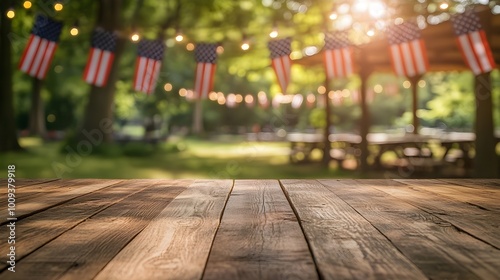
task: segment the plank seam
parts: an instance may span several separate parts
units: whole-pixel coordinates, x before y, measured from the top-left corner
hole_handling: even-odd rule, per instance
[[[33,250],[25,255],[16,259],[16,261],[20,261],[38,250],[67,232],[71,230],[105,210],[119,203],[125,199],[144,190],[149,187],[151,187],[159,183],[155,183],[149,184],[142,188],[123,197],[117,201],[113,203],[111,203],[103,208],[77,223],[73,226],[69,228],[62,232],[58,235],[37,247]],[[111,185],[102,189],[96,190],[96,191],[108,189],[110,187],[120,183],[124,181],[120,181],[120,182]],[[9,267],[4,267],[6,268],[0,269],[0,273],[6,270]],[[40,212],[38,212],[37,213],[33,213],[34,216],[36,214]],[[85,195],[91,194],[94,192],[86,194]],[[131,239],[132,240],[134,239],[136,235]],[[71,269],[71,267],[67,269]]]
[[[304,228],[297,210],[293,204],[290,197],[283,184],[280,179],[278,181],[279,185],[287,200],[296,218],[307,245],[318,277],[320,280],[324,279],[323,275],[322,275],[317,262],[312,246],[309,241],[305,232]]]
[[[141,233],[146,229],[149,224],[149,223],[145,225],[144,226],[144,227],[134,235],[133,235],[131,239],[126,242],[120,250],[111,258],[110,259],[100,270],[95,273],[95,277],[94,278],[98,276],[114,258],[115,257],[125,248]],[[138,193],[146,189],[147,188],[152,187],[156,185],[163,183],[161,182],[157,182],[152,184],[151,184],[140,190],[130,195],[130,196],[134,194]],[[152,217],[151,221],[155,219],[158,215],[160,215],[163,210],[158,212],[158,214],[154,217]],[[174,198],[162,209],[165,209],[175,198],[174,196]],[[190,187],[192,183],[191,181],[188,186],[184,186],[186,189]],[[176,197],[183,192],[182,190],[180,193],[176,195]],[[176,181],[177,184],[180,181]]]
[[[354,207],[341,197],[331,190],[329,186],[327,186],[321,182],[319,181],[318,181],[322,186],[334,195],[345,203],[359,215],[366,221],[390,243],[402,256],[411,263],[425,275],[424,271],[421,270],[419,266],[410,259],[394,242],[369,220],[363,215]],[[376,191],[381,191],[377,189],[370,186],[368,186]],[[355,180],[353,181],[357,182],[358,184],[360,183]],[[345,183],[341,182],[340,183],[344,185],[344,184]]]
[[[405,199],[400,199],[401,200],[410,205],[440,220],[448,223],[457,231],[467,235],[477,240],[489,245],[498,250],[500,250],[500,247],[497,246],[479,237],[456,225],[451,221],[447,220],[449,219],[442,218],[436,215],[431,211],[424,208],[426,207],[421,207],[417,204],[412,203],[412,202]],[[446,199],[455,201],[460,202],[458,200],[437,194],[433,192],[424,190],[422,191],[414,189],[414,186],[403,182],[395,181],[403,184],[409,188],[414,191],[426,192],[434,195],[442,197]],[[490,210],[472,203],[466,202],[461,202],[469,205],[477,207],[482,210],[490,211]],[[399,199],[398,198],[389,193],[375,187],[371,187],[376,190],[393,197]]]
[[[117,182],[112,184],[88,193],[83,193],[77,196],[71,198],[48,206],[28,213],[17,216],[17,218],[16,222],[23,220],[23,219],[47,210],[61,205],[81,197],[98,191],[107,189],[116,185],[123,182],[124,181],[119,181]],[[8,223],[10,221],[3,221],[5,222],[0,222],[0,226],[2,226]]]
[[[46,181],[35,182],[29,183],[27,185],[23,185],[15,188],[22,188],[30,186],[38,185],[42,184],[49,183],[61,180],[60,178],[56,178],[54,179],[50,179]]]
[[[229,191],[225,201],[220,215],[219,216],[217,228],[213,236],[213,238],[211,242],[209,251],[203,269],[200,279],[204,279],[206,271],[208,263],[208,261],[212,252],[212,251],[217,234],[220,228],[223,216],[224,216],[225,210],[232,192],[235,185],[235,181],[233,178],[232,183],[232,185]]]

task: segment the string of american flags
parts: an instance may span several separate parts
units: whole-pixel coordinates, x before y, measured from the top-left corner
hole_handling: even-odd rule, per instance
[[[394,71],[398,76],[411,77],[424,74],[429,67],[425,43],[421,38],[419,28],[415,22],[410,20],[388,26],[386,30],[391,60]],[[46,16],[40,14],[35,17],[34,25],[27,44],[23,52],[18,68],[23,72],[42,81],[46,76],[57,47],[63,24]],[[495,68],[495,62],[484,31],[481,26],[478,15],[469,10],[461,14],[456,14],[451,18],[458,45],[462,53],[464,60],[475,75],[488,72]],[[83,79],[86,83],[98,87],[106,87],[114,60],[118,36],[116,32],[108,31],[97,27],[93,32],[91,40],[91,47],[83,74]],[[138,43],[133,84],[133,89],[138,92],[143,92],[147,94],[154,92],[158,79],[166,46],[161,40],[151,40],[143,39]],[[347,77],[355,73],[355,67],[352,56],[353,46],[349,40],[345,31],[325,33],[323,53],[325,72],[328,79],[342,78]],[[197,43],[195,49],[195,59],[196,63],[194,87],[195,97],[199,99],[206,99],[212,91],[216,69],[217,53],[217,44],[209,43]],[[282,39],[274,39],[268,42],[271,64],[282,93],[286,94],[288,86],[291,80],[291,37]]]

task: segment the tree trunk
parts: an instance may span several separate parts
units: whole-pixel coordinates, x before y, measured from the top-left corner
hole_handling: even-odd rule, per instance
[[[330,89],[330,85],[328,77],[326,77],[325,80],[324,84],[326,91],[324,95],[325,105],[325,116],[324,141],[323,154],[322,163],[324,167],[328,168],[331,160],[330,150],[331,148],[331,143],[329,137],[330,133],[331,119],[331,106],[329,96]]]
[[[494,133],[493,114],[493,108],[490,73],[487,73],[476,76],[475,81],[475,91],[476,109],[475,130],[476,134],[475,149],[476,150],[474,163],[475,177],[484,178],[497,178],[500,174],[498,173],[499,167],[498,157],[495,148],[496,145]]]
[[[41,94],[43,82],[36,78],[32,78],[32,95],[30,115],[29,126],[29,131],[31,135],[39,136],[43,138],[46,136],[45,115],[44,110],[44,106]]]
[[[364,173],[369,170],[368,161],[367,161],[369,153],[367,136],[369,132],[370,126],[370,113],[368,107],[366,98],[367,92],[367,83],[369,75],[368,71],[361,71],[360,74],[361,83],[360,90],[360,104],[362,112],[360,122],[360,127],[359,125],[361,139],[360,148],[361,152],[360,159],[360,171]]]
[[[8,36],[11,32],[11,20],[6,17],[6,12],[9,7],[9,1],[1,1],[0,4],[0,53],[0,130],[0,152],[22,150],[18,142],[16,123],[13,98],[13,81],[12,52],[11,43]]]
[[[105,142],[111,142],[112,138],[113,108],[114,102],[115,84],[118,79],[119,71],[118,67],[120,58],[123,51],[126,39],[120,36],[117,42],[113,63],[106,86],[102,87],[91,86],[88,103],[85,112],[82,128],[77,135],[77,140],[86,140],[89,135],[99,135],[99,139]],[[117,31],[121,30],[122,0],[99,0],[99,11],[97,25],[109,31]]]
[[[418,134],[419,132],[419,120],[417,115],[418,107],[418,82],[421,78],[423,76],[419,75],[415,75],[417,76],[411,77],[409,79],[411,83],[412,95],[412,108],[413,124],[412,122],[413,128],[413,134]]]
[[[201,98],[195,101],[195,106],[193,114],[193,121],[192,130],[193,134],[197,135],[201,135],[203,132],[203,121],[202,106],[202,102]]]

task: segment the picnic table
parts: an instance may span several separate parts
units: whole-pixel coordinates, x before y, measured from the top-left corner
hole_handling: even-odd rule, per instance
[[[398,164],[410,164],[414,167],[430,170],[447,162],[454,163],[462,159],[464,167],[468,169],[472,167],[472,162],[473,156],[470,155],[475,143],[475,134],[463,132],[452,132],[438,135],[392,134],[382,133],[368,133],[367,140],[371,154],[369,155],[372,167],[377,168],[383,167],[381,161],[382,156],[387,152],[393,152],[396,156]],[[295,133],[290,133],[287,138],[291,145],[290,160],[293,163],[311,160],[311,154],[314,149],[323,150],[324,144],[323,135],[319,134]],[[341,162],[349,156],[359,161],[360,151],[359,147],[362,140],[360,135],[349,133],[335,133],[329,135],[329,140],[331,144],[330,156],[334,160]],[[443,147],[444,151],[443,155],[439,158],[435,157],[430,147],[431,142]],[[496,133],[496,143],[500,142],[500,134]]]
[[[11,248],[1,246],[0,279],[309,279],[497,279],[500,274],[500,205],[500,179],[424,180],[351,180],[345,179],[295,180],[165,180],[35,179],[16,181],[15,216],[8,216],[7,203],[1,203],[1,225],[3,229],[13,221],[6,218],[15,217],[15,230],[2,230],[0,240],[7,242],[9,233],[15,237],[15,273],[11,272],[7,257]],[[4,200],[8,189],[0,188]],[[6,186],[8,180],[0,178],[0,183]]]

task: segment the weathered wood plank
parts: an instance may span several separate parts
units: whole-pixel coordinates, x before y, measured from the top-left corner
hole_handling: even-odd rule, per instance
[[[500,179],[442,179],[440,180],[455,184],[464,186],[477,188],[498,191],[500,191]]]
[[[440,180],[409,180],[407,179],[403,180],[394,180],[408,185],[418,187],[418,190],[426,191],[441,195],[446,197],[466,203],[484,210],[492,211],[496,211],[500,214],[500,190],[496,190],[490,189],[476,185],[476,187],[469,185],[460,185]]]
[[[60,180],[61,179],[56,178],[52,179],[36,179],[14,178],[15,180],[14,184],[16,189],[36,185],[52,182]],[[6,179],[0,179],[0,186],[2,186],[0,189],[0,193],[7,193],[7,189],[8,179],[4,178]]]
[[[412,183],[415,187],[413,187],[397,182],[380,184],[375,181],[374,187],[406,202],[433,215],[438,217],[465,232],[499,249],[500,249],[500,236],[499,232],[500,224],[500,214],[495,211],[490,211],[486,209],[460,201],[423,190],[418,185],[419,180]],[[496,200],[500,201],[500,195],[496,195]],[[460,200],[467,200],[465,197]]]
[[[84,186],[93,184],[97,182],[104,181],[99,179],[70,179],[66,180],[60,180],[45,182],[41,184],[35,184],[24,187],[17,190],[20,199],[24,201],[35,200],[41,197],[45,197],[48,193],[57,193],[66,192]]]
[[[101,189],[95,192],[82,196],[63,204],[35,214],[25,218],[16,229],[16,242],[23,246],[17,246],[16,253],[16,258],[19,260],[40,247],[101,211],[114,204],[158,182],[158,180],[129,180],[119,183],[109,188]],[[7,240],[8,232],[3,230],[0,234],[0,240]],[[0,264],[0,271],[7,267],[7,263],[3,261]],[[0,260],[4,259],[3,251]]]
[[[290,206],[277,180],[240,180],[236,181],[228,201],[212,247],[203,279],[317,279],[318,277],[312,257],[309,251],[307,243],[293,211]]]
[[[0,277],[9,276],[8,279],[91,279],[124,247],[179,194],[187,188],[184,182],[167,181],[163,183],[160,181],[139,192],[133,194],[86,220],[21,260],[18,264],[19,269],[13,277],[6,270]]]
[[[281,180],[283,188],[298,216],[310,246],[322,279],[427,279],[420,270],[395,248],[389,240],[345,202],[327,188],[316,181],[306,180]]]
[[[350,205],[382,233],[404,254],[431,279],[493,279],[499,275],[500,261],[500,251],[485,243],[476,239],[452,226],[449,222],[445,221],[385,192],[374,188],[384,189],[391,184],[400,184],[394,181],[382,180],[363,180],[359,181],[347,180],[336,181],[332,180],[319,180],[327,187]]]
[[[49,208],[58,205],[75,198],[100,189],[108,187],[121,181],[122,180],[108,180],[87,179],[83,180],[62,180],[49,183],[57,190],[45,191],[40,189],[40,194],[33,195],[26,199],[23,195],[24,188],[17,192],[16,193],[16,211],[15,216],[19,219],[23,218],[32,214]],[[6,224],[5,220],[8,214],[6,204],[2,204],[0,207],[0,225]],[[66,184],[70,184],[67,187]]]
[[[96,279],[200,279],[204,269],[216,231],[220,223],[221,215],[232,188],[233,182],[229,180],[200,180],[191,185],[188,189],[179,195],[135,238],[97,275]]]

